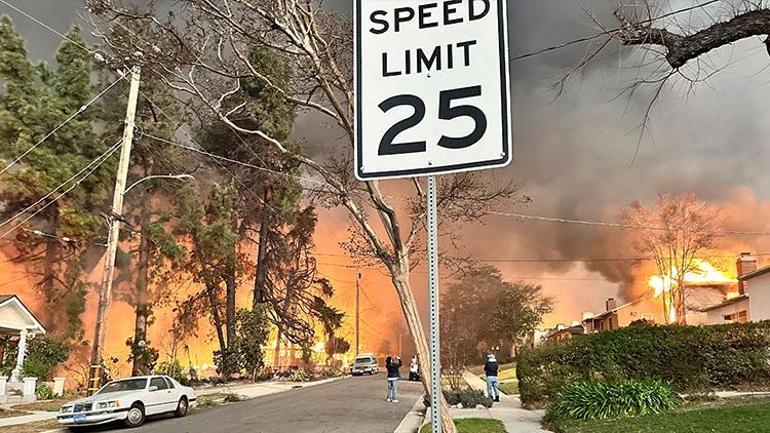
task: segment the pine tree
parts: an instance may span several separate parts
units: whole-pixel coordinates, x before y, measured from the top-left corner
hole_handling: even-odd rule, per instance
[[[76,340],[83,336],[81,316],[84,310],[86,286],[83,277],[94,260],[87,260],[87,253],[98,252],[99,247],[94,245],[103,233],[103,225],[98,214],[109,188],[112,161],[108,160],[70,192],[51,205],[58,193],[30,210],[35,211],[47,205],[27,226],[56,236],[72,238],[70,243],[54,238],[37,236],[31,231],[18,230],[10,235],[15,239],[16,261],[25,265],[30,272],[38,276],[37,285],[49,315],[45,324],[57,335]],[[0,76],[4,83],[4,90],[0,96],[0,155],[4,160],[4,166],[27,150],[86,103],[94,94],[91,78],[94,67],[89,53],[76,46],[85,44],[77,27],[72,28],[56,53],[56,67],[51,67],[43,63],[33,64],[29,61],[24,41],[16,32],[9,17],[0,18]],[[2,218],[7,218],[37,201],[87,165],[109,147],[94,131],[93,124],[99,117],[99,110],[93,106],[70,121],[24,158],[0,176],[0,200],[3,204]]]

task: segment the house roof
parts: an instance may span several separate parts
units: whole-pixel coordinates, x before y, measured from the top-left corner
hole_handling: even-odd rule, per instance
[[[696,310],[700,312],[705,312],[709,311],[734,304],[742,301],[749,298],[749,294],[743,294],[738,296],[728,299],[721,303]]]
[[[764,274],[770,272],[770,266],[765,266],[767,267],[760,268],[754,271],[739,277],[738,279],[744,281]]]
[[[615,308],[593,316],[585,319],[582,321],[585,322],[591,320],[599,319],[607,316],[611,314],[615,313],[619,310],[626,308],[641,302],[644,298],[643,297],[619,306]]]
[[[23,303],[16,295],[0,295],[0,308],[12,304],[16,305],[29,320],[29,322],[33,323],[38,332],[45,333],[46,331],[45,327],[42,324],[34,315]]]

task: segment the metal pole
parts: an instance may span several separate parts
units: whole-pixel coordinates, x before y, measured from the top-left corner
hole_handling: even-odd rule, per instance
[[[355,353],[357,357],[359,354],[359,347],[360,349],[359,340],[360,310],[360,304],[359,300],[360,294],[360,284],[359,284],[361,273],[356,271],[356,311],[355,316],[356,314],[355,333]]]
[[[436,177],[431,175],[428,179],[427,212],[429,295],[430,325],[431,407],[431,418],[432,432],[441,433],[441,377],[440,354],[439,309],[438,251],[436,203]]]
[[[140,68],[134,67],[132,71],[120,157],[117,173],[111,213],[109,217],[109,229],[102,281],[100,292],[92,351],[88,388],[89,396],[100,387],[101,370],[102,366],[106,326],[106,312],[111,296],[115,262],[119,237],[120,222],[118,218],[122,212],[124,194],[128,172],[135,124],[135,117],[138,98],[140,79]]]

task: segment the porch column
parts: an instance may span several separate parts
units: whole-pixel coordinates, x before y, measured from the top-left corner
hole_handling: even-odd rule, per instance
[[[18,344],[18,351],[17,356],[16,367],[12,370],[11,382],[21,382],[21,378],[24,361],[25,360],[27,335],[28,333],[27,329],[21,329]]]

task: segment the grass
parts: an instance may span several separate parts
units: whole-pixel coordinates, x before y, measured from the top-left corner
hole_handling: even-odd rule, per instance
[[[8,418],[26,415],[28,414],[27,412],[11,409],[6,409],[0,408],[0,418]]]
[[[2,429],[2,433],[40,433],[49,431],[55,429],[59,428],[59,423],[55,420],[50,420],[13,426],[3,427]]]
[[[515,381],[503,382],[505,383],[500,383],[499,388],[504,394],[508,395],[512,395],[519,394],[518,383],[518,382],[514,380]]]
[[[506,433],[503,423],[497,420],[473,418],[468,418],[466,419],[455,419],[454,422],[457,427],[458,433]],[[421,428],[420,433],[431,433],[432,431],[431,425],[427,424]]]
[[[16,405],[12,406],[13,409],[29,411],[45,411],[52,412],[59,411],[62,405],[72,400],[59,398],[58,399],[28,403]]]
[[[613,420],[579,422],[575,421],[565,421],[547,426],[552,430],[558,433],[695,433],[708,432],[731,433],[754,433],[767,431],[770,424],[770,400],[750,401],[728,402],[718,404],[704,404],[660,414]]]

